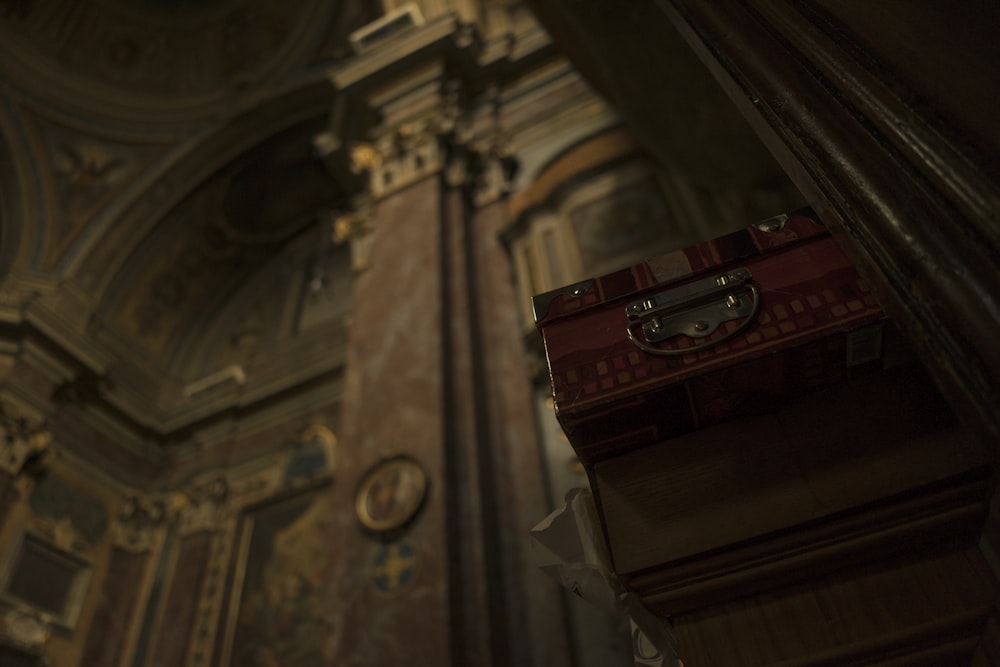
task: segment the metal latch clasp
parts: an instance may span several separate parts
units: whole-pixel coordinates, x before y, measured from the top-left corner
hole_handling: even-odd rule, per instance
[[[710,347],[730,338],[747,328],[754,319],[759,306],[759,296],[748,268],[737,268],[718,275],[668,290],[647,298],[629,303],[625,309],[628,320],[627,334],[631,341],[646,352],[663,356],[686,354]],[[649,345],[680,335],[703,339],[716,331],[722,323],[746,317],[745,322],[722,337],[698,346],[676,349],[655,348]],[[641,326],[642,340],[633,332],[633,328]]]

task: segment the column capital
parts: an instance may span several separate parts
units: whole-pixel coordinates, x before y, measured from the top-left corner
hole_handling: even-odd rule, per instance
[[[519,163],[514,153],[511,135],[508,131],[497,130],[473,142],[472,149],[474,151],[476,168],[468,184],[470,199],[475,206],[480,207],[490,204],[510,194],[519,167]]]
[[[224,530],[234,514],[229,498],[229,480],[221,475],[195,484],[181,494],[177,502],[181,507],[179,514],[179,531],[182,535],[205,531],[212,532]]]
[[[178,493],[173,495],[133,496],[125,501],[112,524],[113,541],[116,546],[131,552],[140,553],[152,550],[156,540],[156,535],[169,519],[173,517],[184,503]]]
[[[429,113],[394,126],[377,130],[374,138],[369,141],[352,142],[350,153],[352,171],[357,174],[368,174],[368,192],[371,198],[377,201],[442,170],[446,165],[449,153],[448,147],[449,139],[456,131],[457,121],[444,105],[436,105]]]

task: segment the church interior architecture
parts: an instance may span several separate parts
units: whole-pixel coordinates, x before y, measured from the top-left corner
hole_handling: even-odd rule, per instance
[[[999,8],[992,3],[831,0],[651,0],[642,3],[577,0],[0,0],[0,667],[675,667],[1000,665],[1000,500],[996,478],[1000,437],[1000,88]],[[818,390],[788,397],[759,393],[749,413],[654,444],[579,455],[560,426],[532,298],[803,209],[830,233],[883,313],[859,361]],[[603,608],[541,569],[530,531],[572,493],[585,493],[607,581],[646,621],[624,607]]]

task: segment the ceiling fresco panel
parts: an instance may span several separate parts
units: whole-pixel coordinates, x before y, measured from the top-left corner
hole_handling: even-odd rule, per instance
[[[316,229],[319,212],[344,206],[344,195],[311,153],[311,137],[318,131],[320,120],[303,123],[278,134],[227,165],[166,214],[154,231],[135,248],[112,282],[100,311],[107,326],[164,362],[186,337],[203,335],[225,302],[289,242]]]
[[[45,244],[33,261],[36,267],[47,272],[55,270],[71,247],[95,216],[118,197],[166,150],[167,145],[142,142],[127,142],[105,137],[90,130],[77,129],[66,126],[35,112],[26,114],[26,121],[39,149],[36,159],[45,179],[49,204],[46,222],[49,230],[45,237]]]

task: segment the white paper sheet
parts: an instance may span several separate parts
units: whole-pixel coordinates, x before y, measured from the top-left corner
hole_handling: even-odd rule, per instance
[[[537,565],[565,587],[591,603],[609,612],[626,614],[630,619],[633,635],[633,650],[636,667],[684,667],[676,654],[673,636],[667,621],[656,616],[643,607],[635,593],[626,592],[611,569],[594,503],[590,493],[584,489],[573,489],[567,494],[564,506],[552,513],[531,529],[532,545]]]

